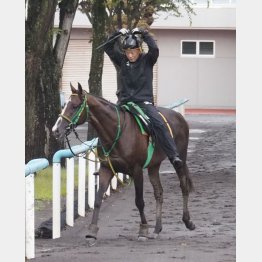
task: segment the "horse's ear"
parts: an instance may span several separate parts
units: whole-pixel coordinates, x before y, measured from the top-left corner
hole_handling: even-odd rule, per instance
[[[78,87],[79,95],[83,95],[82,94],[83,89],[80,83],[78,81]]]
[[[70,81],[70,87],[73,94],[76,93],[77,93],[77,91],[74,87]]]

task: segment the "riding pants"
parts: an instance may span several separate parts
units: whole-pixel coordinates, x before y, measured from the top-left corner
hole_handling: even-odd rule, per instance
[[[169,159],[172,159],[176,156],[178,156],[177,148],[175,142],[170,133],[163,119],[154,105],[150,103],[136,103],[144,110],[145,114],[149,117],[151,128],[149,129],[153,129],[156,141],[162,149],[166,154]]]

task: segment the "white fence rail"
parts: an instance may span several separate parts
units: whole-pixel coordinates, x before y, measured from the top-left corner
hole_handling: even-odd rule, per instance
[[[80,156],[82,152],[83,154],[91,148],[95,148],[97,145],[97,138],[93,139],[93,140],[85,142],[80,145],[71,147],[73,154],[70,149],[59,150],[54,154],[53,159],[53,208],[52,215],[52,234],[53,239],[61,237],[61,161],[64,157],[66,161],[66,224],[70,226],[74,226],[74,171],[75,162],[78,161],[78,215],[84,217],[86,208],[86,181],[88,185],[88,205],[90,208],[94,208],[95,195],[99,185],[99,176],[92,175],[98,170],[100,163],[92,151],[87,157]],[[49,164],[48,160],[44,158],[37,159],[34,159],[28,162],[25,167],[26,191],[26,253],[26,258],[29,259],[35,258],[35,212],[34,205],[35,201],[34,182],[34,173],[47,167]],[[110,196],[110,187],[115,190],[117,187],[117,179],[115,176],[111,182],[111,186],[109,185],[106,195]],[[123,181],[123,174],[117,174],[121,181]],[[74,154],[79,155],[79,157],[75,159]],[[87,182],[86,180],[86,172],[88,172]]]
[[[168,108],[169,108],[174,110],[178,112],[184,116],[185,116],[185,103],[189,101],[189,99],[185,98],[181,98],[183,99],[180,99],[171,104],[162,106]]]

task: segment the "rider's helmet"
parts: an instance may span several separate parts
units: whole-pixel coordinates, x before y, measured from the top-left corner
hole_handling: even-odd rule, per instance
[[[138,37],[132,34],[128,34],[123,41],[123,48],[124,50],[129,49],[133,49],[140,48],[141,46],[141,42],[140,42]]]

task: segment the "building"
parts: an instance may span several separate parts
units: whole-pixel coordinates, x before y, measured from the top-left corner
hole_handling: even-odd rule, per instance
[[[191,24],[186,14],[181,18],[168,15],[165,13],[159,14],[152,25],[151,30],[158,44],[160,51],[159,59],[154,69],[154,88],[155,100],[157,105],[163,105],[170,104],[181,98],[189,98],[185,108],[208,109],[231,109],[235,110],[236,106],[236,0],[210,0],[208,9],[206,0],[195,0],[196,4],[194,10],[196,14],[192,16],[192,22]],[[62,87],[66,100],[70,94],[70,89],[69,85],[70,81],[74,83],[80,82],[84,89],[88,90],[88,83],[91,55],[91,26],[86,16],[77,11],[74,22],[67,53],[63,69]],[[104,69],[102,82],[103,88],[103,96],[112,102],[116,102],[116,75],[115,68],[105,54]]]

